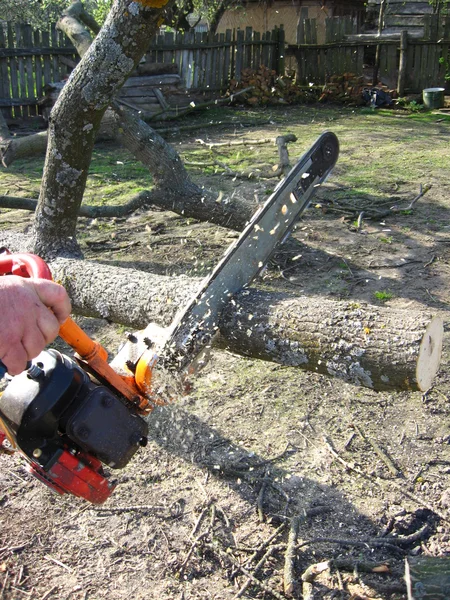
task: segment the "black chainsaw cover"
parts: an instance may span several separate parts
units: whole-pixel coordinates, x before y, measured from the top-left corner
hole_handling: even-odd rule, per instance
[[[31,369],[13,378],[0,399],[0,416],[13,433],[20,449],[36,463],[46,470],[50,468],[63,449],[75,452],[83,451],[113,468],[123,468],[141,446],[147,443],[148,424],[107,388],[92,381],[84,370],[72,359],[54,350],[49,350],[41,353],[34,361]]]

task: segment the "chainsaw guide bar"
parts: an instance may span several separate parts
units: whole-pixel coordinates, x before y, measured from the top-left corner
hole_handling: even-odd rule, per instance
[[[329,131],[321,135],[308,152],[303,155],[284,180],[280,182],[264,205],[256,212],[239,237],[228,249],[222,259],[209,276],[205,279],[197,293],[183,310],[175,319],[168,332],[168,339],[158,353],[163,366],[181,373],[190,372],[194,361],[211,342],[219,328],[219,318],[225,306],[238,291],[249,285],[264,267],[278,245],[284,241],[295,225],[298,219],[308,206],[317,187],[324,182],[337,161],[339,150],[338,138]]]

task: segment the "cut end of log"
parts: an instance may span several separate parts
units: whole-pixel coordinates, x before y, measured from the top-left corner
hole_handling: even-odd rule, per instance
[[[443,339],[443,320],[439,317],[434,317],[430,322],[421,341],[416,368],[416,378],[419,391],[425,391],[430,388],[439,368],[441,359]]]

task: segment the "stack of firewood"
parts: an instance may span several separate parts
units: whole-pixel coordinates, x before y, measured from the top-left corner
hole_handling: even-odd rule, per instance
[[[364,81],[364,77],[348,72],[341,75],[334,75],[330,77],[329,82],[325,85],[322,93],[320,96],[319,101],[323,102],[328,100],[338,102],[348,102],[354,104],[365,104],[363,97],[363,91],[373,86]],[[396,90],[392,90],[380,83],[376,89],[381,89],[392,98],[397,98]]]
[[[298,86],[292,78],[285,75],[277,75],[276,71],[270,69],[262,65],[258,70],[247,68],[242,71],[240,82],[234,79],[230,81],[229,95],[241,90],[249,88],[247,92],[239,96],[239,100],[247,104],[254,106],[261,105],[302,103],[307,102],[316,101],[317,97],[313,91]]]

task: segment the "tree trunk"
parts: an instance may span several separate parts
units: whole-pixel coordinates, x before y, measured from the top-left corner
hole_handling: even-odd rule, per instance
[[[238,294],[223,313],[220,328],[223,339],[221,343],[236,353],[341,378],[349,382],[378,390],[428,390],[439,367],[443,334],[442,320],[421,312],[401,311],[368,305],[355,306],[354,302],[332,301],[321,298],[295,297],[284,294],[246,289]],[[178,307],[183,306],[198,288],[201,281],[184,276],[168,277],[84,261],[67,260],[60,258],[50,264],[55,279],[61,282],[68,291],[76,311],[88,316],[103,317],[141,330],[151,321],[166,326],[171,322]]]
[[[209,28],[211,33],[215,34],[218,26],[222,17],[229,6],[230,2],[225,0],[220,3],[215,12],[215,13],[209,23]]]
[[[98,25],[95,21],[84,9],[82,2],[73,2],[63,13],[57,25],[58,28],[65,32],[77,49],[80,56],[82,58],[89,48],[92,42],[92,38],[86,28],[83,24],[88,26],[93,32],[98,33],[100,29]]]
[[[104,113],[112,98],[118,91],[145,51],[149,40],[159,24],[163,8],[145,8],[149,6],[171,5],[172,1],[146,0],[129,3],[125,0],[115,0],[103,27],[64,87],[51,114],[49,122],[49,137],[46,160],[34,227],[34,251],[43,256],[68,255],[81,255],[76,240],[76,222],[84,191],[95,137]]]

